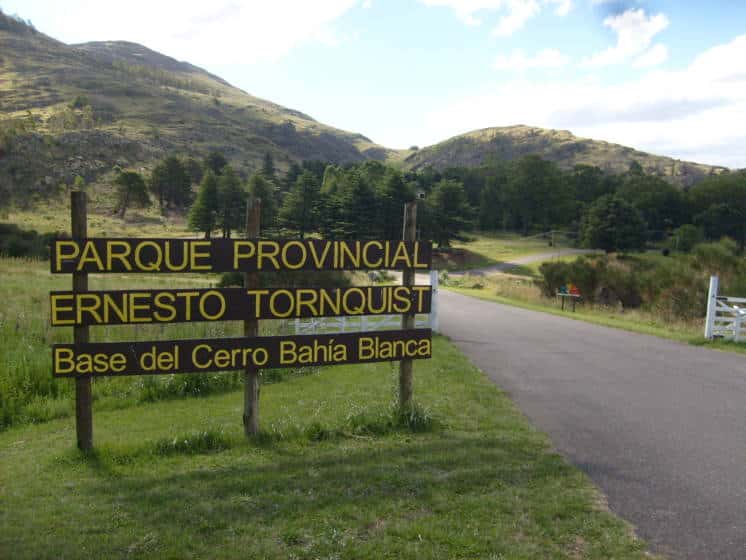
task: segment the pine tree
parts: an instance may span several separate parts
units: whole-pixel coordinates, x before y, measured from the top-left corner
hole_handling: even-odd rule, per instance
[[[209,239],[212,231],[215,227],[217,223],[218,203],[218,179],[210,169],[203,177],[197,197],[193,205],[190,210],[188,219],[190,228],[196,231],[200,231],[205,233],[205,238]]]
[[[266,152],[264,157],[262,169],[261,173],[266,178],[270,180],[275,180],[275,169],[273,157],[270,152]]]
[[[218,180],[218,225],[222,230],[224,238],[230,238],[232,230],[240,228],[243,222],[246,205],[246,193],[239,178],[231,166],[227,165],[222,169],[222,174]]]
[[[261,228],[262,232],[268,229],[276,226],[278,208],[277,210],[276,189],[274,182],[268,179],[264,173],[255,173],[250,178],[248,184],[248,190],[250,195],[256,199],[261,199],[262,203],[261,210]]]
[[[280,211],[280,221],[286,227],[298,232],[300,239],[303,239],[305,234],[313,229],[317,224],[318,210],[317,206],[320,186],[316,175],[309,171],[304,171],[298,178],[292,190],[286,196]]]

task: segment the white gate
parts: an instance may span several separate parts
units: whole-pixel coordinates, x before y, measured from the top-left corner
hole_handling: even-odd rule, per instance
[[[402,315],[388,315],[370,316],[364,315],[362,316],[324,317],[304,319],[295,318],[291,323],[295,334],[321,334],[325,332],[354,332],[401,329]],[[438,332],[438,272],[434,270],[429,274],[432,296],[431,311],[429,315],[417,315],[415,327],[420,328],[431,328],[434,332]]]
[[[712,276],[710,280],[705,335],[706,339],[720,338],[737,342],[746,341],[746,298],[741,298],[718,295],[719,281],[718,276]]]

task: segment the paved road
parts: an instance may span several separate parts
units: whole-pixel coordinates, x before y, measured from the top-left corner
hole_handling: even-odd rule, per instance
[[[479,300],[441,290],[441,328],[494,382],[507,391],[535,425],[549,434],[557,450],[587,473],[607,495],[610,508],[636,526],[640,535],[651,543],[652,550],[674,558],[732,560],[746,560],[746,356],[716,351]]]

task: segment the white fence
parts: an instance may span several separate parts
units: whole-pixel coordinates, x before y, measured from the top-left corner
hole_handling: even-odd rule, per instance
[[[327,332],[353,332],[401,329],[402,315],[380,315],[374,316],[324,317],[304,319],[295,319],[289,322],[295,334],[319,334]],[[438,332],[438,271],[432,270],[429,275],[432,294],[431,311],[429,315],[416,315],[416,328],[431,328],[434,332]]]
[[[719,281],[718,276],[712,276],[710,280],[706,323],[705,328],[705,338],[709,339],[718,338],[739,342],[746,341],[746,298],[741,298],[718,295]]]

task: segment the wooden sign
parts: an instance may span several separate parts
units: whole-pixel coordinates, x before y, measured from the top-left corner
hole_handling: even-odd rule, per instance
[[[54,291],[50,293],[50,321],[53,326],[63,326],[165,323],[259,319],[275,319],[415,313],[430,313],[432,296],[430,286],[367,286],[340,288],[252,289],[237,288],[187,289],[153,289],[74,292],[70,291]]]
[[[51,273],[72,273],[72,291],[50,292],[50,319],[53,326],[72,326],[74,343],[53,345],[53,377],[75,379],[77,444],[84,451],[93,447],[91,377],[145,375],[244,370],[244,432],[249,437],[259,432],[259,369],[282,368],[390,361],[400,361],[399,407],[406,411],[412,402],[412,360],[432,357],[431,330],[415,328],[415,314],[431,312],[432,288],[415,285],[415,272],[431,268],[432,243],[415,240],[416,202],[405,204],[403,241],[286,240],[259,240],[261,199],[246,201],[246,239],[187,239],[87,238],[86,193],[74,190],[71,194],[72,239],[55,239],[51,245]],[[102,343],[89,343],[89,326],[150,323],[167,323],[242,320],[244,324],[243,338]],[[88,291],[88,273],[178,273],[183,272],[244,272],[244,288],[162,289]],[[401,314],[402,330],[295,336],[257,336],[259,319]],[[259,272],[306,270],[327,271],[402,269],[402,285],[332,288],[260,289]]]
[[[53,346],[53,376],[58,377],[146,375],[237,370],[265,368],[282,368],[333,365],[387,361],[406,359],[426,359],[432,357],[431,332],[428,328],[402,331],[379,331],[339,334],[195,340],[74,344],[58,344]]]
[[[51,244],[51,273],[85,272],[90,273],[123,273],[236,272],[299,270],[370,270],[403,269],[427,270],[431,267],[432,243],[420,241],[395,241],[294,240],[224,239],[202,240],[180,239],[91,238],[87,239],[56,239]]]

